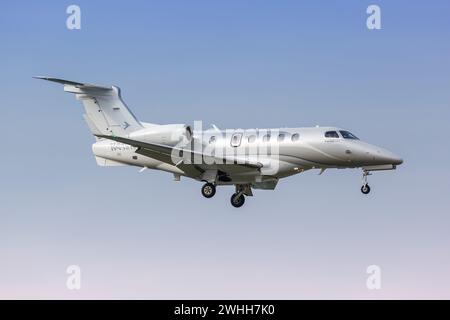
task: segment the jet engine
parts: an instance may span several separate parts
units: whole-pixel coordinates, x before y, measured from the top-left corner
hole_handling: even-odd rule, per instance
[[[129,138],[145,142],[168,145],[172,146],[176,145],[180,143],[184,145],[186,143],[190,142],[192,138],[192,130],[189,125],[181,124],[170,124],[166,125],[153,125],[149,127],[133,132],[129,136]]]

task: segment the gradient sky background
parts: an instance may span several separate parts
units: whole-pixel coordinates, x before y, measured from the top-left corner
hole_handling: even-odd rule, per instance
[[[450,298],[450,176],[449,172],[450,68],[450,1],[184,1],[3,1],[0,12],[1,122],[6,139],[2,139],[0,175],[0,298],[148,298],[152,299],[279,298],[295,299],[304,298]],[[276,192],[257,191],[239,211],[229,205],[230,187],[220,188],[214,199],[207,200],[200,195],[200,183],[184,179],[174,183],[170,174],[150,170],[140,174],[137,168],[98,168],[90,149],[94,140],[82,119],[82,105],[56,84],[31,79],[32,75],[46,75],[104,85],[120,85],[125,100],[140,120],[159,123],[192,123],[195,119],[224,128],[281,127],[332,125],[348,128],[362,139],[399,153],[406,162],[394,172],[379,172],[370,177],[371,195],[360,194],[361,174],[360,170],[331,170],[320,176],[314,170],[279,182]],[[366,6],[375,3],[382,9],[382,31],[369,31],[366,27]],[[366,287],[366,267],[375,263],[382,268],[382,290],[370,292]],[[82,9],[82,30],[66,30],[66,7],[74,2]],[[82,290],[66,290],[66,267],[75,263],[82,268]]]

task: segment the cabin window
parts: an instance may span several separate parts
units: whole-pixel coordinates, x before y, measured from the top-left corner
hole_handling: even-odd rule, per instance
[[[269,135],[271,134],[268,134],[263,137],[263,141],[266,142],[270,141],[271,136]]]
[[[278,140],[277,138],[278,142],[282,142],[285,138],[285,134],[282,133],[278,135]]]
[[[211,136],[209,140],[210,145],[211,144],[215,142],[216,141],[216,137],[215,136]]]
[[[360,140],[357,137],[348,131],[340,130],[342,131],[339,131],[344,139],[349,139]]]
[[[242,137],[242,133],[236,133],[232,136],[231,141],[231,146],[234,147],[238,147],[240,145]]]
[[[248,142],[251,143],[255,142],[256,138],[256,136],[254,135],[252,135],[248,137]]]
[[[325,137],[328,138],[339,138],[339,136],[337,132],[335,131],[329,131],[325,132]]]
[[[299,140],[300,137],[298,133],[296,133],[292,135],[291,140],[292,141],[294,142]]]

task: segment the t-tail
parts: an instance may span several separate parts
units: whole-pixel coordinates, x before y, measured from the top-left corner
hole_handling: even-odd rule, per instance
[[[106,87],[82,83],[55,78],[47,77],[33,77],[35,78],[59,83],[64,85],[64,91],[75,94],[76,98],[83,103],[85,110],[84,118],[87,123],[89,128],[94,135],[112,135],[125,136],[134,131],[141,130],[143,126],[126,105],[121,97],[120,88],[114,86]]]
[[[106,87],[83,83],[49,77],[33,77],[35,78],[59,83],[64,85],[64,91],[75,94],[76,98],[81,101],[84,106],[85,111],[84,118],[90,130],[94,136],[127,136],[131,133],[143,129],[144,125],[136,118],[121,98],[120,88],[115,86]],[[103,157],[105,152],[109,148],[110,140],[100,139],[96,138],[97,142],[93,144],[92,148],[98,165],[103,166],[111,166],[124,165],[124,163]]]

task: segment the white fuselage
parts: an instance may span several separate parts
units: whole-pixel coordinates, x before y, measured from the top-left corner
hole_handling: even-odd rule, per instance
[[[282,178],[311,169],[344,168],[370,167],[374,170],[381,169],[393,169],[397,165],[403,163],[401,158],[389,151],[354,138],[345,138],[341,132],[348,132],[334,127],[311,127],[309,128],[255,129],[239,130],[209,130],[193,133],[193,139],[198,142],[204,152],[208,148],[218,150],[228,155],[243,156],[248,159],[254,159],[264,164],[264,169],[241,173],[235,173],[232,180],[234,184],[258,181],[261,176],[267,176]],[[123,164],[167,171],[179,175],[188,175],[177,166],[135,154],[136,148],[129,145],[105,139],[93,144],[93,151],[100,165],[103,160],[105,165]],[[215,169],[214,165],[209,165],[208,168]],[[328,136],[324,134],[332,132]]]
[[[97,141],[92,147],[98,165],[105,166],[129,165],[172,172],[177,181],[182,175],[205,183],[201,189],[203,197],[210,198],[216,194],[216,185],[235,185],[236,189],[230,200],[233,207],[241,207],[245,201],[245,196],[253,196],[252,189],[275,189],[279,179],[312,169],[320,169],[322,174],[327,168],[363,168],[363,185],[360,192],[367,194],[371,191],[366,178],[372,171],[393,169],[404,161],[398,156],[389,151],[362,141],[348,131],[333,127],[254,129],[244,129],[221,130],[214,126],[209,130],[196,130],[185,124],[172,124],[160,125],[141,122],[134,115],[122,99],[120,88],[115,86],[107,87],[50,77],[35,77],[40,79],[62,84],[66,92],[74,94],[83,104],[85,111],[84,118],[91,132],[95,136]]]

